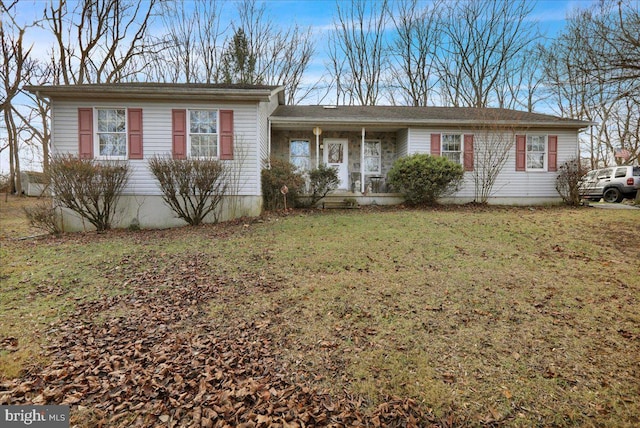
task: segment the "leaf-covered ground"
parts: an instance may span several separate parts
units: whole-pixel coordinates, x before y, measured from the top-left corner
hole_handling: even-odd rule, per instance
[[[74,405],[76,422],[86,425],[128,426],[132,425],[155,426],[165,423],[169,426],[312,426],[332,424],[353,424],[392,425],[406,421],[432,421],[434,416],[424,413],[414,401],[406,399],[385,403],[371,415],[365,416],[361,410],[362,402],[352,397],[337,398],[291,381],[293,373],[279,364],[278,347],[259,324],[244,322],[230,324],[217,322],[207,315],[207,302],[225,295],[226,282],[196,273],[207,266],[184,262],[161,270],[152,276],[142,275],[132,280],[139,284],[133,292],[79,305],[76,312],[57,326],[57,344],[50,346],[52,363],[12,383],[6,383],[3,402],[43,404],[60,403]]]
[[[605,212],[601,210],[461,208],[423,211],[382,211],[321,214],[305,213],[223,225],[160,231],[116,232],[3,243],[1,351],[6,359],[34,342],[43,348],[41,353],[33,351],[20,376],[0,381],[0,403],[71,404],[73,423],[82,426],[528,426],[633,426],[640,423],[640,296],[640,212]],[[607,239],[592,239],[595,226]]]

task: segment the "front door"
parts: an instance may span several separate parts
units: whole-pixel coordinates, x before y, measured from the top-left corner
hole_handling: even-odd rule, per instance
[[[324,161],[327,166],[332,167],[337,170],[340,183],[337,189],[348,190],[348,139],[323,139],[324,151],[323,155]]]

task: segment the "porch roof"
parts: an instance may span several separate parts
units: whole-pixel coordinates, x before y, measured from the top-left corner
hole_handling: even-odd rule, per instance
[[[587,127],[593,123],[580,120],[562,118],[550,115],[513,110],[492,108],[431,107],[393,106],[311,106],[281,105],[270,116],[272,127],[276,129],[293,128],[307,128],[311,126],[326,126],[338,129],[356,129],[362,127],[393,130],[412,126],[483,127],[552,128],[578,129]]]

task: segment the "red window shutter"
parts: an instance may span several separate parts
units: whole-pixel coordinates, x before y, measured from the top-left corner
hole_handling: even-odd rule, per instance
[[[142,109],[138,108],[131,108],[127,110],[128,118],[127,117],[128,125],[129,155],[129,159],[143,159],[142,134]]]
[[[89,159],[93,158],[93,108],[78,108],[78,121],[79,155],[80,159]]]
[[[233,110],[220,110],[219,114],[220,116],[220,151],[219,158],[222,160],[230,160],[234,159],[233,152],[234,114]]]
[[[558,137],[555,135],[548,135],[548,171],[557,171],[557,141]]]
[[[526,135],[516,135],[516,171],[526,171]]]
[[[186,109],[174,109],[172,112],[172,154],[174,159],[184,159],[187,157],[186,153],[187,149],[186,120]]]
[[[464,171],[474,171],[474,135],[464,135]]]
[[[441,144],[441,135],[439,134],[431,134],[431,140],[430,144],[431,148],[430,149],[431,155],[436,156],[440,156]]]

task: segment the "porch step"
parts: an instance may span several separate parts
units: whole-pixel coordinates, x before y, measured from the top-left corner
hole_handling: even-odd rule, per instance
[[[334,199],[332,200],[327,200],[322,202],[322,209],[355,209],[359,208],[359,204],[355,200],[351,200],[347,199],[341,200]]]

